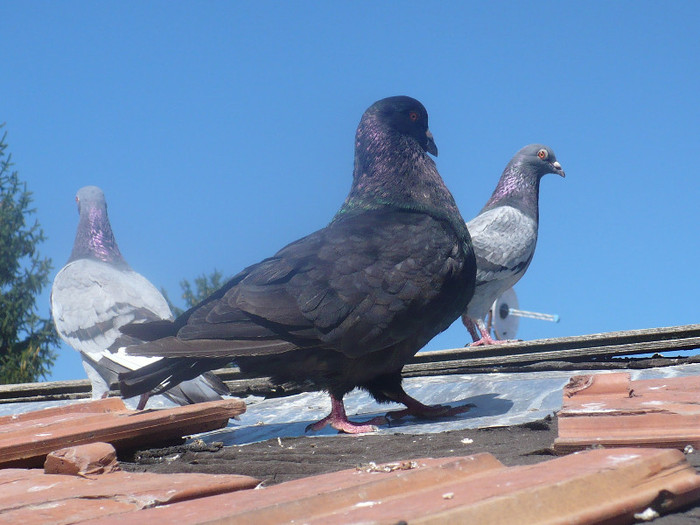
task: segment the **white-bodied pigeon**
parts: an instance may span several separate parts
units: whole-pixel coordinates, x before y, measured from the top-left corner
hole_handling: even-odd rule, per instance
[[[80,217],[73,249],[67,264],[59,271],[54,280],[51,295],[51,306],[54,323],[61,338],[81,354],[83,365],[92,384],[92,398],[102,398],[108,394],[111,383],[115,382],[119,373],[137,369],[159,359],[127,355],[123,348],[142,341],[121,333],[119,328],[128,323],[173,319],[169,306],[161,293],[145,278],[131,268],[120,253],[109,222],[103,191],[94,186],[80,188],[76,196]],[[183,383],[165,392],[166,397],[179,404],[184,404],[221,399],[220,394],[228,393],[226,386],[211,373]]]

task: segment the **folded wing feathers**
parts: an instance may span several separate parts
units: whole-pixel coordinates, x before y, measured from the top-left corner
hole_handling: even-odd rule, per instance
[[[510,277],[524,273],[533,257],[537,238],[537,224],[533,219],[515,208],[510,206],[502,206],[486,211],[467,223],[470,232],[477,260],[477,287],[489,281],[509,279]]]
[[[443,227],[431,218],[412,213],[394,214],[382,220],[381,234],[368,237],[332,227],[314,233],[284,248],[273,257],[247,269],[236,277],[236,284],[215,300],[207,301],[191,311],[181,329],[175,324],[169,336],[128,350],[139,355],[158,355],[170,357],[209,357],[263,355],[286,352],[298,347],[320,347],[333,348],[353,357],[385,348],[395,343],[393,330],[386,330],[392,324],[400,330],[420,330],[409,312],[419,310],[432,301],[437,288],[432,281],[442,279],[451,271],[449,255],[455,247],[435,240],[434,229]],[[360,232],[370,227],[355,220],[349,227]],[[140,329],[135,326],[123,330],[134,335],[141,334]],[[372,215],[373,226],[378,219]]]

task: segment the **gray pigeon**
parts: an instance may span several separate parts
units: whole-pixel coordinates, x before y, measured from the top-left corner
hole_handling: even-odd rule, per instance
[[[271,257],[245,269],[209,297],[172,322],[129,324],[121,330],[151,342],[129,348],[129,353],[167,357],[153,365],[120,376],[120,389],[125,396],[154,392],[234,359],[244,373],[265,374],[280,382],[293,382],[311,389],[327,390],[331,397],[331,414],[308,427],[316,431],[327,425],[350,434],[375,430],[373,423],[386,423],[385,417],[361,424],[348,421],[342,397],[356,387],[366,390],[378,401],[406,404],[406,409],[389,416],[445,417],[460,413],[468,407],[427,406],[410,397],[401,386],[403,365],[434,336],[448,327],[465,309],[473,291],[476,267],[468,231],[455,203],[428,154],[437,155],[437,148],[428,127],[428,114],[420,101],[400,95],[375,102],[364,114],[356,131],[354,180],[347,199],[329,225],[286,246]]]
[[[478,215],[467,223],[476,255],[477,273],[475,292],[462,318],[474,341],[471,346],[498,344],[491,336],[485,325],[484,319],[495,300],[506,290],[513,286],[525,273],[534,255],[538,233],[538,204],[540,179],[544,174],[555,173],[564,178],[565,174],[552,149],[540,144],[531,144],[518,151],[506,167],[491,197]]]
[[[64,341],[80,352],[85,370],[92,384],[92,397],[96,399],[107,396],[110,384],[117,379],[119,373],[137,369],[159,359],[126,355],[123,347],[143,341],[121,334],[119,328],[126,323],[172,319],[172,314],[164,297],[146,278],[131,269],[119,251],[109,221],[103,192],[94,185],[80,188],[76,196],[80,218],[72,253],[66,265],[59,271],[54,280],[51,295],[52,316],[58,333]],[[178,404],[184,404],[221,399],[220,394],[228,393],[226,386],[213,375],[207,374],[169,390],[163,394]]]

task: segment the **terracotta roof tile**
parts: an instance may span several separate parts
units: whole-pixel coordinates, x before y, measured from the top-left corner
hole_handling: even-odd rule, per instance
[[[562,410],[558,413],[559,423],[559,435],[553,447],[559,453],[565,453],[595,445],[610,446],[628,446],[671,447],[682,449],[689,444],[700,449],[700,377],[694,376],[687,377],[632,381],[627,373],[574,376],[564,390]]]
[[[47,455],[44,465],[44,472],[48,474],[61,474],[87,476],[112,472],[120,470],[116,457],[116,450],[111,444],[100,442],[55,450]]]

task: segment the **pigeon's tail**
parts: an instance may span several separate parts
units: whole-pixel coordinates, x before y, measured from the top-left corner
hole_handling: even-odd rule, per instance
[[[119,330],[124,334],[142,341],[153,341],[165,337],[171,336],[177,333],[178,327],[173,320],[158,320],[147,322],[136,322],[121,326]]]
[[[87,354],[81,352],[82,363],[88,378],[90,380],[92,389],[92,399],[100,399],[108,396],[110,391],[110,387],[117,379],[120,370],[114,370],[94,360]],[[123,371],[129,370],[125,368]]]
[[[217,377],[212,372],[207,372],[191,380],[182,382],[178,385],[162,393],[174,402],[183,405],[223,399],[220,396],[230,394],[228,387]]]
[[[225,365],[229,361],[211,363],[212,360],[201,360],[193,358],[164,358],[135,370],[119,374],[119,385],[122,397],[127,398],[147,393],[154,394],[166,394],[178,389],[183,399],[189,399],[198,398],[202,393],[217,392],[216,397],[220,393],[227,393],[229,389],[210,372],[201,378],[196,377],[212,369]],[[220,390],[224,388],[223,392],[217,391],[216,386]],[[213,400],[209,398],[200,400]]]
[[[99,360],[94,359],[92,356],[84,352],[80,352],[84,368],[91,382],[93,399],[106,397],[109,393],[111,385],[117,381],[119,373],[130,371],[131,369],[108,358],[106,355],[102,355]]]
[[[174,382],[172,387],[158,392],[177,404],[182,405],[210,401],[220,400],[222,395],[226,395],[230,393],[226,385],[211,372],[206,372],[200,376],[196,374],[179,384]],[[105,397],[109,392],[110,386],[116,382],[121,374],[139,371],[148,366],[157,365],[159,361],[137,368],[134,363],[118,358],[115,354],[111,359],[106,352],[98,361],[81,352],[84,366],[92,383],[93,398]],[[118,363],[115,359],[119,359]]]

